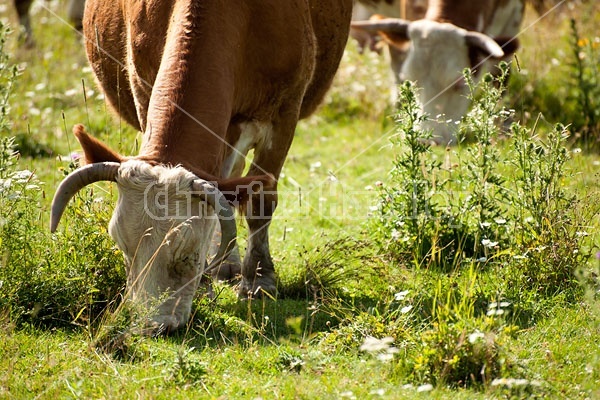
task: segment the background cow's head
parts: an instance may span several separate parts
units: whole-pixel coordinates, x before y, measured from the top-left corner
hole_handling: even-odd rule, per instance
[[[228,200],[244,200],[255,185],[271,184],[272,176],[242,178],[218,182],[213,182],[199,177],[181,166],[170,166],[156,165],[140,159],[120,156],[91,136],[80,125],[75,127],[74,132],[83,148],[87,165],[72,172],[59,186],[52,204],[51,231],[55,230],[68,201],[82,188],[94,182],[105,180],[117,182],[119,197],[109,227],[109,232],[125,256],[128,287],[132,299],[138,303],[158,307],[152,314],[151,327],[155,329],[174,330],[186,323],[190,315],[192,300],[205,267],[210,244],[216,221],[220,222],[222,235],[220,247],[213,261],[213,266],[224,259],[236,236],[236,227],[233,211]]]
[[[462,74],[465,67],[474,70],[474,78],[475,84],[481,78],[485,60],[492,59],[496,61],[506,57],[516,50],[517,44],[513,41],[505,52],[496,40],[482,33],[466,30],[449,23],[442,23],[426,19],[409,22],[401,19],[388,18],[374,21],[353,22],[353,27],[379,32],[391,46],[410,40],[410,50],[400,70],[394,72],[400,80],[410,80],[415,82],[420,89],[419,100],[422,110],[430,119],[424,128],[433,130],[434,139],[439,143],[447,144],[456,140],[455,134],[457,126],[455,122],[460,120],[469,107],[468,90]]]

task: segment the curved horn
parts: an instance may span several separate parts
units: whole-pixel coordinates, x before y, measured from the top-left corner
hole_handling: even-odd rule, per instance
[[[472,46],[478,48],[485,53],[485,54],[494,58],[502,58],[505,54],[501,47],[500,47],[496,41],[487,35],[482,33],[472,31],[468,31],[465,36],[465,40],[467,45]]]
[[[218,217],[221,228],[221,239],[219,248],[216,255],[209,266],[207,270],[210,270],[220,265],[223,260],[225,260],[233,248],[237,234],[236,222],[234,216],[234,211],[222,192],[211,183],[202,179],[197,179],[193,181],[192,187],[195,192],[199,192],[198,196],[202,198],[213,207]]]
[[[410,21],[396,18],[384,18],[384,19],[361,21],[351,21],[351,27],[373,33],[383,32],[396,35],[406,40],[409,40],[408,32],[408,28],[410,24]]]
[[[76,170],[69,174],[59,185],[54,196],[51,207],[51,221],[50,228],[51,232],[55,232],[64,211],[70,199],[81,189],[90,184],[101,181],[116,181],[116,178],[120,163],[116,162],[101,162],[87,165]]]

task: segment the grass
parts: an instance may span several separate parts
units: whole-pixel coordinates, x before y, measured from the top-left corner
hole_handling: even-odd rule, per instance
[[[318,114],[301,123],[283,172],[280,206],[271,230],[271,244],[278,274],[281,299],[239,302],[230,286],[217,286],[215,299],[198,296],[193,305],[194,316],[187,328],[168,337],[150,338],[137,335],[129,328],[141,312],[121,299],[125,280],[121,256],[106,231],[116,193],[112,185],[95,185],[73,200],[57,234],[48,233],[49,203],[58,181],[73,167],[70,154],[78,151],[69,129],[74,123],[84,123],[97,136],[125,154],[136,154],[138,134],[110,114],[96,89],[77,34],[59,22],[52,13],[64,6],[60,1],[35,12],[36,51],[19,50],[13,34],[5,45],[11,63],[20,67],[2,129],[2,138],[15,137],[21,156],[13,157],[5,150],[0,167],[0,372],[0,398],[338,398],[440,399],[515,398],[600,398],[600,348],[594,344],[600,333],[600,304],[598,300],[598,192],[600,157],[582,144],[565,147],[565,164],[555,163],[559,179],[545,181],[564,207],[546,209],[527,202],[540,190],[538,181],[509,206],[487,191],[478,191],[477,222],[496,209],[525,212],[548,222],[542,231],[527,232],[527,248],[539,255],[514,264],[501,251],[483,266],[471,260],[454,265],[453,258],[442,268],[416,261],[415,251],[393,256],[378,235],[392,236],[390,227],[373,225],[382,188],[401,187],[403,176],[393,164],[406,148],[388,114],[392,113],[386,60],[370,55],[362,58],[351,43],[331,93]],[[518,54],[521,71],[513,70],[506,102],[529,130],[548,145],[554,123],[585,123],[572,103],[578,97],[560,95],[588,90],[567,78],[573,67],[566,58],[573,46],[569,18],[556,16],[552,22],[536,24],[522,39],[523,48]],[[475,188],[496,173],[516,189],[522,177],[508,160],[514,160],[516,138],[499,140],[494,129],[490,147],[484,149],[472,143],[450,150],[435,148],[423,155],[426,165],[464,166],[462,185]],[[586,19],[595,5],[575,3],[568,16],[576,19],[579,36],[594,44],[593,22]],[[543,146],[527,156],[530,175],[545,176]],[[523,234],[502,236],[503,243],[515,250]],[[550,251],[553,243],[562,251],[573,249],[592,257],[578,257]],[[560,268],[571,281],[545,279]],[[1,16],[15,24],[14,11],[6,9]],[[564,56],[560,68],[550,67],[560,51]],[[426,228],[419,237],[441,232]],[[553,42],[536,40],[539,36],[556,38]],[[482,153],[489,164],[477,163]],[[432,170],[420,169],[428,180]]]

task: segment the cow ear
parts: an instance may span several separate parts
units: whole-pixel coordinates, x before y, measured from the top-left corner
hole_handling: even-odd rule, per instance
[[[495,40],[488,36],[478,32],[470,31],[465,34],[465,41],[470,50],[475,50],[481,53],[487,57],[497,58],[501,58],[505,56],[505,53]]]
[[[218,188],[224,195],[227,200],[236,206],[244,205],[247,201],[250,195],[254,193],[275,191],[277,181],[272,174],[265,174],[267,175],[254,176],[250,176],[235,178],[220,180],[216,182]]]
[[[124,157],[115,152],[106,145],[86,132],[83,125],[78,124],[73,127],[73,133],[76,137],[82,147],[84,154],[84,164],[90,164],[108,161],[111,162],[123,162]]]
[[[392,44],[398,42],[405,43],[409,38],[408,29],[410,22],[402,19],[392,18],[384,18],[378,19],[378,15],[372,19],[367,21],[355,21],[351,23],[352,28],[365,31],[372,34],[379,34]]]
[[[501,47],[506,57],[507,56],[512,55],[517,51],[520,46],[519,38],[513,37],[494,37],[494,41]]]

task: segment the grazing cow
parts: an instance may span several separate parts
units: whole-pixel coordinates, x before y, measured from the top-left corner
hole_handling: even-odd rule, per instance
[[[35,43],[33,36],[30,18],[30,10],[33,0],[14,0],[14,3],[22,30],[22,38],[26,47],[33,47]],[[69,19],[78,30],[82,28],[82,22],[83,12],[85,4],[85,0],[70,0],[68,6],[68,15]]]
[[[524,0],[483,0],[475,2],[464,0],[430,0],[425,19],[410,22],[405,20],[392,18],[375,21],[353,22],[353,28],[382,34],[391,45],[410,39],[411,46],[406,59],[401,69],[394,71],[398,79],[416,81],[420,89],[419,101],[423,111],[432,118],[425,128],[433,129],[434,137],[437,142],[446,144],[455,142],[455,124],[448,122],[460,120],[469,107],[468,90],[462,77],[462,70],[468,67],[474,69],[476,81],[482,74],[480,64],[484,59],[490,58],[495,62],[510,57],[518,47],[518,42],[515,38],[519,31],[524,11]],[[439,115],[444,122],[434,121]]]
[[[89,61],[108,101],[123,119],[144,133],[138,156],[124,157],[87,134],[81,125],[73,130],[84,151],[86,165],[70,174],[59,186],[52,205],[51,227],[54,231],[69,200],[77,191],[97,180],[115,181],[120,194],[108,230],[125,256],[129,289],[137,302],[160,301],[151,323],[151,329],[175,330],[185,324],[190,316],[192,299],[203,272],[217,214],[222,234],[219,251],[208,269],[216,278],[227,279],[241,270],[240,295],[247,297],[276,291],[274,268],[269,249],[268,228],[277,203],[276,185],[298,121],[314,111],[330,86],[347,42],[352,6],[351,0],[251,0],[233,3],[213,0],[165,0],[125,1],[87,0],[83,24]],[[236,227],[228,200],[241,203],[249,229],[246,253],[242,265],[230,245],[235,243]],[[254,148],[254,159],[246,177],[241,177],[246,153]],[[221,259],[234,260],[226,269],[219,269]]]

